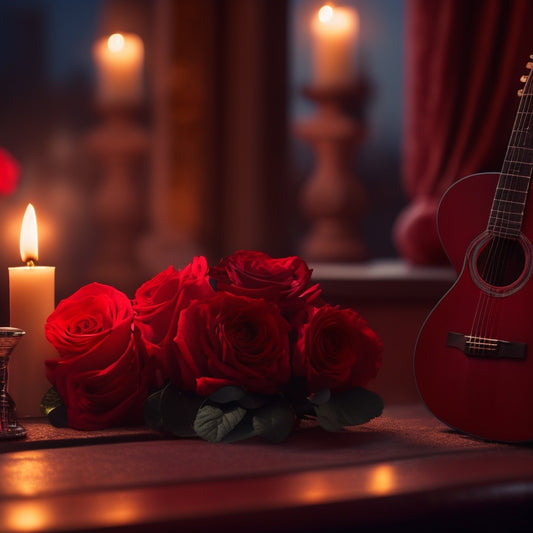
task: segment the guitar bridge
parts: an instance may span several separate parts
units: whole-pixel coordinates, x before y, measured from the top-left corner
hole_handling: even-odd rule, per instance
[[[447,346],[459,349],[467,356],[477,358],[502,359],[525,360],[527,353],[527,343],[513,342],[477,336],[465,335],[454,332],[448,332]]]

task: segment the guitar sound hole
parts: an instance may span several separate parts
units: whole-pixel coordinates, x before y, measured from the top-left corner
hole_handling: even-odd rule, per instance
[[[514,239],[499,237],[492,237],[481,249],[477,259],[477,271],[481,278],[488,284],[495,287],[504,287],[510,285],[519,279],[525,267],[526,260],[523,248],[521,243],[518,239]]]

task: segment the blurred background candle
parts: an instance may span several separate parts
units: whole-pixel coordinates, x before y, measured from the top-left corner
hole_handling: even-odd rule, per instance
[[[359,20],[357,11],[353,8],[324,5],[320,9],[312,22],[312,69],[313,75],[312,86],[318,88],[336,88],[349,86],[355,82],[356,74],[355,64],[357,35],[359,30]]]
[[[22,260],[25,266],[9,268],[10,322],[11,326],[23,329],[26,333],[12,354],[9,365],[9,380],[8,391],[15,402],[18,416],[40,416],[40,403],[43,395],[51,387],[45,375],[44,360],[57,357],[55,350],[45,338],[44,326],[48,317],[55,308],[55,267],[35,265],[38,259],[38,242],[36,216],[33,206],[29,204],[23,219],[20,237],[20,250]]]
[[[100,39],[94,44],[93,54],[97,70],[97,100],[100,104],[109,105],[123,104],[134,105],[141,102],[143,94],[143,74],[144,46],[140,37],[130,33],[116,33]]]

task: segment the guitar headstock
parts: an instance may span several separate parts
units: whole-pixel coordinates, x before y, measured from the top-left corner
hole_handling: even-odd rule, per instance
[[[525,84],[528,80],[531,74],[531,72],[529,74],[521,76],[520,81]],[[533,61],[528,61],[526,64],[526,68],[531,71],[533,69]],[[522,97],[524,93],[524,89],[521,89],[517,91],[518,96]],[[531,54],[529,59],[533,59],[533,54]]]

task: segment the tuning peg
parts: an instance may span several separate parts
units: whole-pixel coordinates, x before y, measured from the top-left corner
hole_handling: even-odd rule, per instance
[[[533,68],[533,62],[527,62],[526,67],[526,68],[531,69]]]
[[[520,97],[522,97],[524,93],[524,91],[525,90],[521,89],[517,91],[517,95]]]
[[[520,82],[525,83],[527,81],[528,77],[527,75],[523,75],[522,77],[521,75]]]

